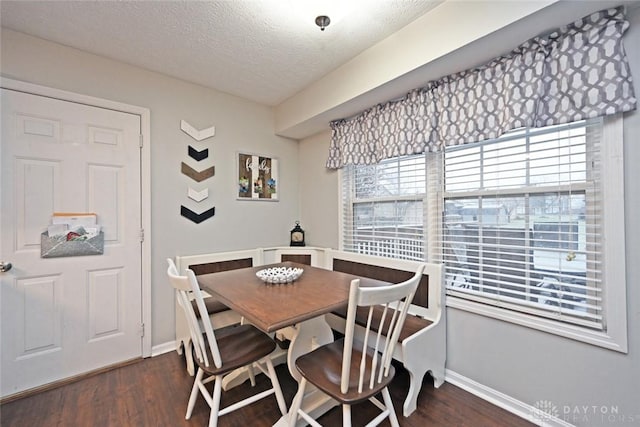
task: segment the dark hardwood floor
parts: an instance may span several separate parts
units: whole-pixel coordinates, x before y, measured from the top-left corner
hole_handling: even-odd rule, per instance
[[[189,394],[193,379],[186,372],[183,358],[173,351],[163,355],[147,359],[28,397],[3,404],[0,408],[0,423],[1,427],[22,426],[66,426],[207,426],[210,410],[200,396],[191,419],[184,419]],[[434,388],[430,377],[426,377],[418,401],[418,410],[407,418],[401,417],[402,404],[408,385],[408,373],[399,366],[391,388],[391,393],[401,426],[412,427],[437,426],[509,427],[528,426],[532,424],[446,382],[439,390]],[[220,418],[219,426],[242,426],[253,427],[270,426],[280,417],[275,398],[267,398]],[[296,383],[290,376],[285,365],[276,367],[288,406],[296,390]],[[357,406],[353,410],[354,426],[364,425],[372,418],[377,409],[367,402]],[[248,382],[223,394],[223,407],[244,396],[250,387]],[[341,412],[339,408],[335,408],[318,420],[326,426],[341,425]],[[257,379],[257,387],[265,389],[268,383],[261,374]],[[389,425],[387,420],[382,426]]]

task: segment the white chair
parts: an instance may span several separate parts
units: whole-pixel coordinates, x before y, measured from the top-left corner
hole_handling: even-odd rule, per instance
[[[278,406],[282,414],[286,414],[286,405],[270,356],[277,346],[270,337],[253,326],[248,324],[226,326],[215,331],[212,327],[202,293],[192,270],[186,269],[186,276],[180,276],[172,259],[166,259],[169,265],[167,273],[171,284],[177,292],[177,299],[185,313],[195,352],[198,368],[188,403],[186,419],[190,419],[199,391],[211,408],[209,427],[217,427],[218,417],[241,408],[275,393]],[[271,379],[272,388],[255,394],[224,408],[220,408],[223,378],[234,370],[244,367],[251,368],[255,366]],[[199,323],[191,303],[189,292],[193,297],[201,314]],[[213,394],[207,390],[206,385],[214,381]],[[200,321],[206,333],[202,333]]]
[[[361,287],[358,279],[352,281],[350,289],[345,335],[343,339],[324,345],[298,358],[294,364],[302,376],[298,391],[292,403],[288,421],[289,426],[295,426],[299,416],[313,426],[321,426],[310,415],[300,409],[307,384],[311,384],[340,403],[343,411],[343,426],[351,426],[351,406],[367,400],[372,401],[382,412],[367,426],[375,426],[388,417],[392,426],[398,427],[399,425],[388,389],[388,385],[394,376],[395,370],[391,363],[395,347],[409,308],[426,265],[420,264],[412,278],[402,283],[380,287]],[[368,322],[362,343],[354,339],[356,311],[363,308],[368,311]],[[384,404],[375,395],[382,393]],[[372,327],[377,324],[377,331]]]
[[[263,261],[263,251],[260,247],[256,249],[217,253],[209,253],[196,255],[176,256],[175,263],[179,274],[185,274],[186,269],[192,269],[196,275],[230,270],[261,265]],[[180,305],[176,302],[176,349],[180,355],[183,348],[184,350],[187,369],[190,375],[195,375],[195,370],[191,348],[190,333],[186,321],[185,315]],[[205,301],[213,327],[218,328],[242,322],[241,316],[220,302],[205,295]],[[200,316],[199,310],[196,308],[195,301],[192,302],[196,316]]]

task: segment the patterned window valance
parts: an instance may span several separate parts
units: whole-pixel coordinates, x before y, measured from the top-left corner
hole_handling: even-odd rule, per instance
[[[496,59],[481,67],[444,77],[410,92],[402,99],[375,106],[352,118],[331,122],[332,134],[327,167],[335,170],[347,164],[374,164],[385,158],[443,150],[445,146],[464,144],[498,137],[506,131],[522,127],[540,127],[633,110],[636,106],[632,79],[622,40],[622,36],[629,26],[622,6],[591,14],[546,36],[529,40],[507,55]]]

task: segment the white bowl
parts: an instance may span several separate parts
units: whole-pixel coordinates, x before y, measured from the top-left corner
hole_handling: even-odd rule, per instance
[[[257,271],[256,276],[266,283],[273,284],[278,284],[291,283],[301,276],[304,270],[302,268],[282,267],[274,267]]]

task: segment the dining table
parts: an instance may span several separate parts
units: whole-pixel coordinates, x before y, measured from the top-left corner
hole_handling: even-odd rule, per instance
[[[334,340],[333,332],[323,315],[347,306],[351,282],[355,279],[360,279],[361,286],[381,286],[389,283],[381,281],[317,267],[287,261],[279,263],[206,274],[197,276],[198,282],[201,288],[215,298],[237,312],[247,321],[266,333],[274,333],[280,331],[288,331],[290,342],[287,352],[287,363],[289,372],[294,379],[299,382],[301,377],[295,366],[295,361],[298,357]],[[312,417],[318,417],[338,403],[312,387],[307,391],[302,404]],[[303,269],[302,274],[292,282],[281,284],[266,283],[255,274],[261,270],[278,267]],[[275,425],[287,425],[287,419],[283,416]]]

